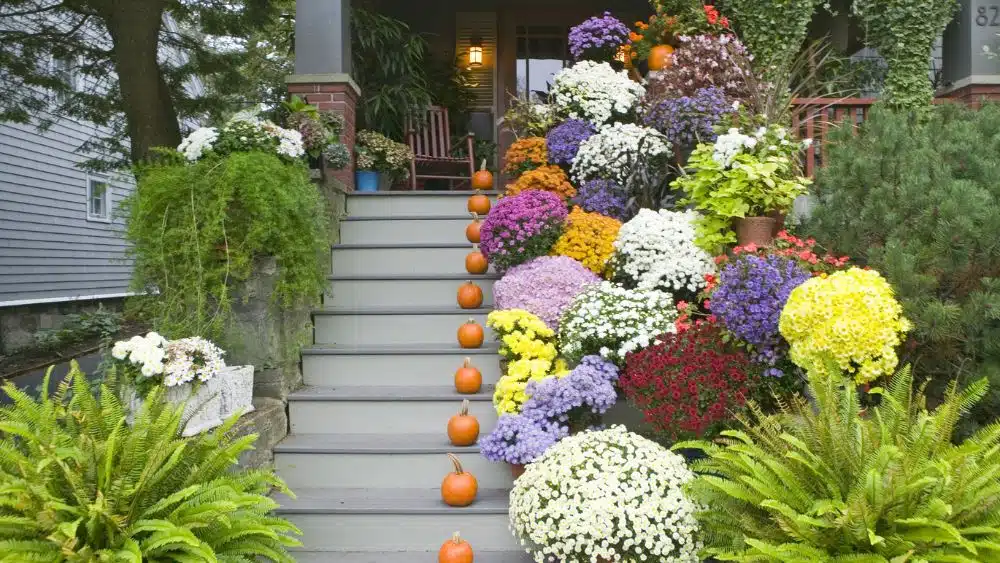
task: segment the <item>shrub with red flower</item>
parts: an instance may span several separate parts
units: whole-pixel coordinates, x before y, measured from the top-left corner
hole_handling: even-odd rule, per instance
[[[693,324],[688,330],[675,334],[664,334],[651,346],[627,356],[625,370],[619,382],[629,402],[644,412],[645,419],[663,437],[673,440],[694,436],[701,437],[717,433],[742,409],[761,384],[760,377],[753,368],[748,354],[723,343],[721,329],[711,322],[704,321]]]
[[[830,273],[849,267],[850,258],[846,256],[834,256],[818,247],[816,239],[802,239],[782,230],[777,235],[771,247],[759,247],[753,244],[735,247],[732,251],[733,257],[745,254],[751,254],[763,257],[770,255],[776,255],[794,259],[799,267],[811,273],[813,277]],[[716,263],[721,267],[732,259],[728,256],[723,255],[715,258]]]

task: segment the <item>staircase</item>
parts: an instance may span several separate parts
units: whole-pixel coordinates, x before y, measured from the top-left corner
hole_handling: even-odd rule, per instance
[[[280,513],[302,529],[304,547],[294,555],[299,562],[350,563],[434,563],[441,544],[457,530],[474,547],[476,563],[518,563],[531,561],[508,530],[508,494],[512,481],[508,466],[489,463],[479,455],[478,446],[454,448],[446,437],[446,423],[467,397],[485,435],[498,419],[491,403],[493,386],[500,374],[496,346],[488,329],[483,349],[461,350],[456,341],[457,327],[471,316],[483,324],[492,302],[493,274],[472,277],[464,270],[464,256],[472,249],[464,234],[470,219],[465,209],[469,192],[391,192],[349,195],[347,203],[348,216],[341,224],[341,244],[334,246],[331,290],[322,308],[314,313],[314,346],[303,351],[302,362],[305,387],[288,398],[291,434],[275,448],[275,467],[298,497],[294,500],[282,497]],[[440,499],[439,484],[452,467],[445,453],[454,452],[479,482],[478,500],[468,508],[447,507]],[[453,375],[467,356],[484,375],[484,389],[476,396],[459,396],[453,386]],[[458,285],[471,278],[485,291],[484,309],[461,310],[455,301]]]

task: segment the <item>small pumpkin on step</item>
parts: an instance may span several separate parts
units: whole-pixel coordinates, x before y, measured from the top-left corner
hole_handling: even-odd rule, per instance
[[[452,538],[446,541],[439,550],[439,563],[474,563],[474,553],[470,544],[461,538],[459,532],[455,532]]]
[[[493,188],[493,176],[491,172],[486,169],[486,160],[483,159],[479,170],[474,173],[471,182],[473,190],[488,190]]]
[[[481,225],[478,213],[472,213],[473,217],[473,222],[468,225],[466,229],[466,235],[468,240],[473,243],[478,244],[481,238]]]
[[[467,322],[460,326],[457,332],[458,341],[461,347],[469,349],[480,348],[484,340],[484,331],[482,326],[477,323],[474,319],[470,318]]]
[[[468,199],[467,204],[467,208],[470,213],[476,213],[480,215],[487,215],[491,208],[491,201],[486,195],[480,194],[475,194]]]
[[[475,444],[480,434],[480,424],[475,416],[469,414],[469,402],[467,399],[462,402],[462,407],[459,413],[451,417],[448,423],[447,432],[449,439],[453,445],[460,447],[466,447]]]
[[[465,265],[468,273],[478,275],[485,274],[488,269],[488,262],[486,257],[479,250],[477,246],[475,249],[466,256]]]
[[[449,453],[448,456],[451,460],[454,466],[454,472],[448,474],[444,479],[441,486],[441,493],[443,501],[449,506],[460,507],[469,506],[475,500],[478,490],[478,483],[476,479],[472,474],[465,472],[458,458],[453,454]]]
[[[466,309],[475,309],[480,307],[483,302],[483,292],[481,288],[470,280],[462,284],[458,289],[457,300],[461,308]]]
[[[463,366],[456,371],[454,379],[456,390],[462,394],[474,394],[480,392],[482,385],[482,375],[479,369],[471,365],[471,358],[465,357]]]

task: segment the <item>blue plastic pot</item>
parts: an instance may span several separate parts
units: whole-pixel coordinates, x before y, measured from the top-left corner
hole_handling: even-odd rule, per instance
[[[379,174],[375,171],[360,170],[355,172],[356,191],[361,192],[377,192],[379,187]]]

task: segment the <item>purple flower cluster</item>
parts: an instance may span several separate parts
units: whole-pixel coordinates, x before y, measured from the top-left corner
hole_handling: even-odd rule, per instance
[[[512,267],[547,254],[561,234],[568,214],[566,205],[558,195],[548,191],[528,190],[513,196],[504,197],[492,208],[481,226],[480,250],[499,272],[504,272]]]
[[[494,430],[480,441],[481,453],[489,460],[520,464],[530,463],[542,455],[547,448],[573,431],[584,429],[579,427],[581,423],[588,424],[594,416],[603,414],[615,404],[617,397],[615,386],[619,376],[619,370],[614,364],[598,356],[585,356],[579,365],[564,377],[546,379],[539,382],[530,382],[526,391],[529,396],[520,414],[502,416]]]
[[[595,134],[595,129],[590,123],[579,119],[570,119],[551,129],[546,136],[549,163],[569,166],[575,158],[582,142],[588,139]]]
[[[709,87],[697,90],[693,95],[662,99],[652,104],[646,111],[643,117],[644,124],[663,133],[672,143],[683,146],[692,146],[700,142],[713,142],[718,135],[713,130],[723,117],[733,111],[732,104],[727,101],[725,93],[721,88]]]
[[[780,336],[778,325],[781,313],[792,290],[811,278],[811,274],[798,266],[794,260],[780,256],[771,255],[764,257],[744,253],[722,269],[718,285],[711,297],[710,310],[728,331],[751,347],[756,354],[755,361],[771,366],[766,373],[773,376],[780,376],[784,373],[775,366],[785,353],[787,345]]]
[[[584,211],[602,214],[623,222],[627,221],[629,217],[626,191],[614,181],[601,179],[595,179],[586,182],[579,188],[577,194],[572,200],[573,205],[579,205]]]
[[[523,309],[536,315],[554,330],[558,330],[559,321],[564,310],[572,303],[573,299],[589,285],[600,281],[599,277],[577,261],[566,256],[542,256],[510,269],[494,286],[494,298],[497,309]]]
[[[627,43],[629,36],[629,29],[622,21],[612,16],[610,12],[605,12],[603,16],[590,18],[579,25],[571,28],[569,35],[569,49],[575,60],[582,60],[586,58],[608,62],[614,55],[618,48]]]

